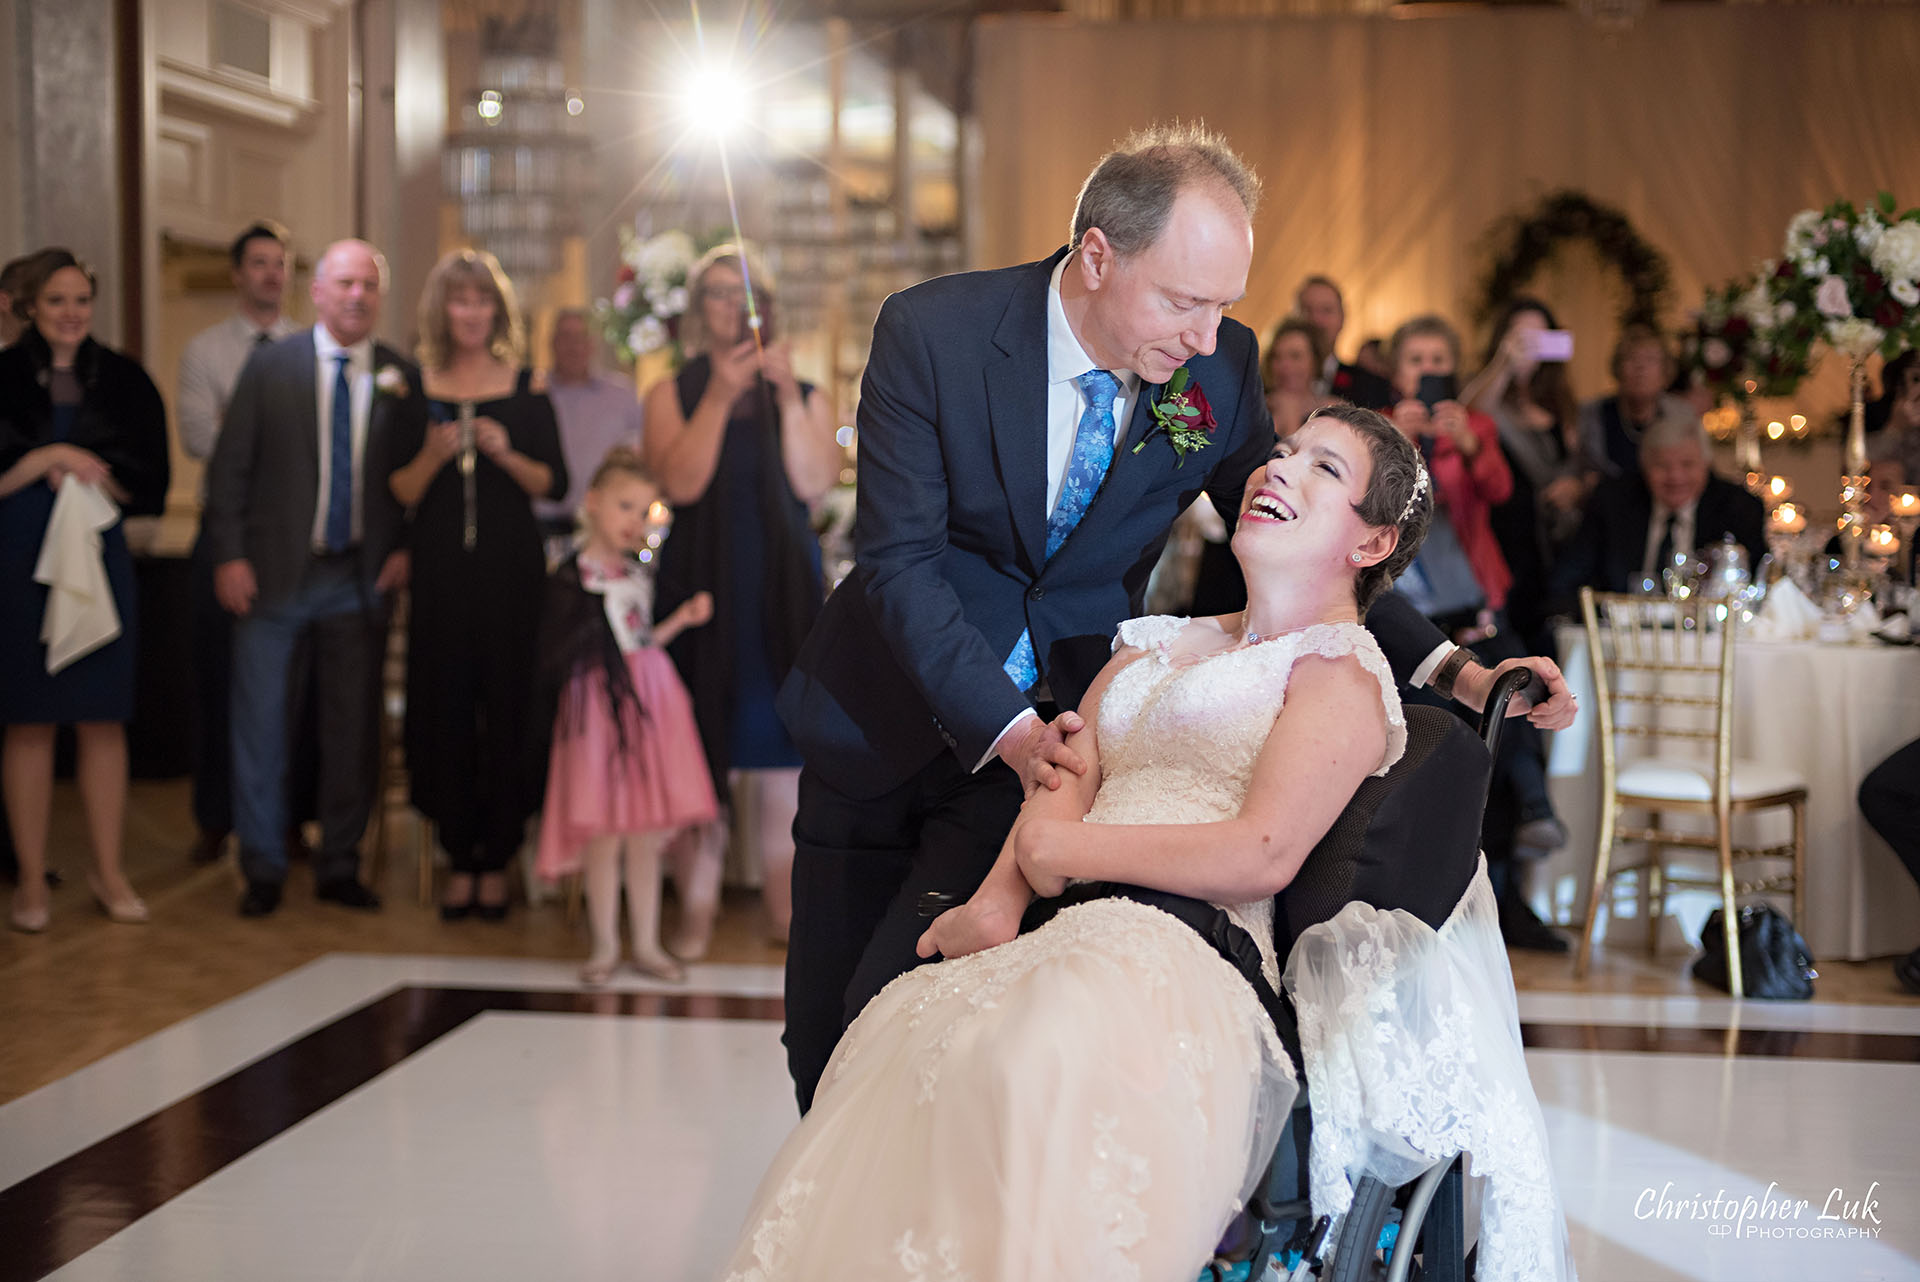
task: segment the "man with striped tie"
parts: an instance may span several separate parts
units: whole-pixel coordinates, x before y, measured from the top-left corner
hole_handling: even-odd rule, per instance
[[[358,843],[370,816],[376,786],[379,664],[385,639],[385,593],[404,582],[407,556],[399,547],[403,514],[388,488],[393,436],[405,416],[426,416],[418,368],[372,338],[387,280],[386,262],[371,245],[351,240],[330,245],[316,265],[311,290],[318,324],[255,353],[240,373],[209,465],[203,531],[215,568],[215,591],[222,606],[235,616],[232,695],[234,816],[246,889],[241,914],[262,917],[278,908],[286,875],[287,683],[294,647],[303,634],[310,636],[320,717],[318,803],[323,840],[313,859],[317,896],[350,908],[375,909],[380,901],[358,878]]]

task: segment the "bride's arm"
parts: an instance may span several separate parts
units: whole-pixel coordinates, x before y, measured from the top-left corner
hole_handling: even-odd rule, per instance
[[[940,915],[921,938],[916,948],[920,956],[958,957],[1003,943],[1015,937],[1034,892],[1018,867],[1014,838],[1024,824],[1039,819],[1078,825],[1091,808],[1101,780],[1100,760],[1095,726],[1101,699],[1116,673],[1146,652],[1133,647],[1122,647],[1103,668],[1080,705],[1081,727],[1067,736],[1066,743],[1089,767],[1084,775],[1061,771],[1063,784],[1057,791],[1039,787],[1026,799],[988,876],[967,903]]]
[[[1284,704],[1256,761],[1242,808],[1233,819],[1197,825],[1084,825],[1024,814],[1012,837],[1018,870],[1038,894],[1056,894],[1069,877],[1109,880],[1177,893],[1217,903],[1243,903],[1273,895],[1285,887],[1352,798],[1362,780],[1379,767],[1387,742],[1379,682],[1354,659],[1302,656],[1293,666]]]

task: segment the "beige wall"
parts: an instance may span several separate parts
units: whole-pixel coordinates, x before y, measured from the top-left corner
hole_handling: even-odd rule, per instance
[[[1739,6],[1657,7],[1628,33],[1606,38],[1569,11],[1478,12],[1406,21],[1358,18],[1084,24],[1058,18],[1005,16],[981,24],[974,96],[980,127],[977,263],[991,265],[1033,259],[1063,243],[1076,188],[1094,159],[1125,130],[1163,116],[1201,117],[1226,132],[1266,178],[1267,199],[1256,225],[1256,256],[1242,318],[1264,331],[1283,312],[1301,275],[1324,270],[1348,287],[1350,318],[1342,353],[1418,310],[1438,309],[1462,321],[1487,257],[1477,243],[1494,219],[1565,185],[1620,207],[1671,262],[1677,304],[1695,306],[1703,289],[1776,252],[1793,212],[1845,194],[1861,201],[1883,187],[1920,204],[1920,21],[1910,9]],[[1585,395],[1606,390],[1605,357],[1613,336],[1614,284],[1578,254],[1535,282],[1578,333],[1577,385]],[[1835,404],[1844,391],[1830,382],[1815,399]]]
[[[144,0],[143,74],[145,125],[147,366],[172,408],[180,355],[191,336],[231,312],[231,295],[217,259],[237,232],[258,218],[272,218],[290,227],[298,261],[308,264],[327,243],[355,231],[354,160],[349,63],[350,9],[327,0],[249,0],[252,8],[266,11],[272,25],[272,69],[266,79],[251,78],[211,65],[210,0]],[[196,509],[203,465],[180,451],[176,429],[170,507],[178,512]],[[299,321],[310,318],[304,274],[288,283],[288,313]]]

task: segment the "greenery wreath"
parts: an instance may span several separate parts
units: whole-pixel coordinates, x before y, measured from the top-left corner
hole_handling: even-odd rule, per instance
[[[1620,273],[1629,295],[1618,316],[1622,325],[1639,322],[1659,328],[1670,290],[1670,272],[1665,256],[1637,232],[1624,214],[1575,190],[1561,190],[1546,195],[1531,212],[1506,215],[1491,227],[1486,240],[1495,247],[1495,257],[1483,276],[1476,311],[1476,321],[1483,326],[1493,321],[1500,309],[1514,297],[1567,240],[1585,240],[1602,259]]]

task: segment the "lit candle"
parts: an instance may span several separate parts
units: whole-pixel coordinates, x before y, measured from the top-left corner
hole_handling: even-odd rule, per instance
[[[1769,498],[1776,502],[1783,501],[1791,497],[1793,492],[1790,482],[1783,476],[1776,475],[1767,480],[1765,497]]]
[[[1892,493],[1890,497],[1890,509],[1894,515],[1904,517],[1920,515],[1920,491],[1912,489],[1903,489]]]
[[[1769,439],[1778,441],[1785,435],[1786,429],[1785,424],[1776,420],[1768,423],[1766,429],[1766,433]]]
[[[1807,521],[1804,511],[1792,503],[1782,503],[1774,508],[1770,516],[1770,528],[1775,532],[1787,534],[1798,534],[1805,530]]]
[[[1867,553],[1877,557],[1889,557],[1899,552],[1900,542],[1890,526],[1882,524],[1871,527],[1867,534]]]

